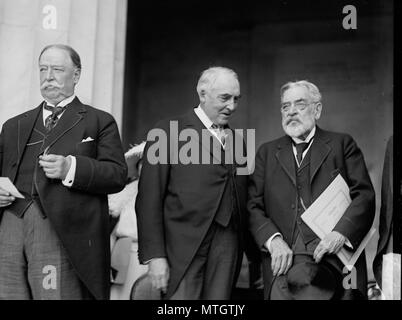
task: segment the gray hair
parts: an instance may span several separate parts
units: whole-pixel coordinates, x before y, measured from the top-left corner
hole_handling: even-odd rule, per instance
[[[46,46],[41,52],[38,59],[40,62],[40,59],[44,52],[48,50],[48,49],[55,48],[64,50],[68,52],[73,63],[75,67],[81,70],[81,60],[79,54],[71,47],[67,45],[61,44],[53,44]]]
[[[237,76],[236,72],[231,69],[225,67],[215,66],[216,67],[211,67],[203,71],[198,81],[197,87],[197,91],[200,97],[203,91],[206,91],[211,89],[219,75],[224,74],[232,75],[236,80],[238,80],[238,76]]]
[[[303,80],[299,81],[289,82],[283,85],[280,90],[280,95],[282,99],[284,93],[289,89],[295,87],[301,87],[306,88],[308,92],[310,97],[312,100],[312,102],[321,102],[322,97],[320,92],[317,86],[310,82],[306,80]]]

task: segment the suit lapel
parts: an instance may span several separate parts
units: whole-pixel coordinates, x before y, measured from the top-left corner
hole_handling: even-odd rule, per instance
[[[295,168],[295,164],[294,155],[292,149],[291,139],[289,137],[285,137],[284,139],[279,142],[278,146],[277,146],[279,150],[277,152],[275,156],[282,167],[291,180],[294,186],[296,186]]]
[[[216,163],[222,163],[221,159],[222,150],[220,142],[217,139],[203,124],[192,109],[187,115],[186,120],[183,127],[190,127],[194,129],[198,132],[198,135],[195,137],[205,150],[209,152],[218,162]],[[211,138],[213,142],[211,148]]]
[[[325,134],[319,127],[316,127],[316,132],[313,143],[312,143],[311,147],[310,170],[310,182],[311,184],[318,170],[330,152],[332,148],[328,145],[329,139]]]
[[[40,113],[43,103],[41,103],[38,107],[34,109],[23,114],[22,118],[18,120],[17,147],[17,166],[19,165],[27,143],[32,131],[35,124],[36,120]]]
[[[83,119],[83,115],[86,111],[84,105],[80,102],[77,96],[69,105],[66,109],[64,113],[59,120],[57,124],[51,131],[47,138],[48,142],[43,145],[41,149],[45,149],[45,147],[51,148],[51,146],[55,144],[58,140],[66,134],[73,128]],[[41,153],[44,150],[40,150]]]
[[[309,153],[311,154],[311,148],[310,146],[310,150],[308,150],[302,161],[302,162],[299,168],[298,167],[298,171],[300,171],[304,169],[304,168],[310,164],[310,157],[307,157],[308,152]]]

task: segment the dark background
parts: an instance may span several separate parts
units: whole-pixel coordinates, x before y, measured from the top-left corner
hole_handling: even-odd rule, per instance
[[[160,119],[185,112],[199,104],[196,86],[200,73],[209,66],[220,65],[234,69],[239,75],[242,96],[239,107],[231,123],[233,128],[251,128],[256,130],[256,147],[283,134],[279,106],[279,89],[286,81],[307,79],[318,86],[323,96],[323,111],[319,125],[325,129],[346,132],[352,135],[362,150],[377,194],[377,216],[380,200],[380,183],[386,142],[393,130],[393,0],[356,1],[320,0],[276,1],[272,0],[258,1],[251,0],[245,1],[159,1],[153,0],[143,1],[129,0],[128,5],[128,15],[125,84],[123,120],[123,141],[125,148],[146,139],[147,132]],[[354,5],[357,10],[357,30],[345,30],[341,24],[345,16],[342,12],[344,5]],[[376,247],[377,237],[367,247],[368,262],[371,278],[371,263]]]

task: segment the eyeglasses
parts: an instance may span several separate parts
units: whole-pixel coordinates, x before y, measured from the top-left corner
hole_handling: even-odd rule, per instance
[[[302,111],[312,104],[316,104],[318,102],[309,102],[301,100],[302,101],[297,101],[293,103],[294,107],[299,111]],[[281,104],[281,111],[284,113],[290,112],[289,111],[292,105],[292,103],[288,102],[290,103],[285,103]]]

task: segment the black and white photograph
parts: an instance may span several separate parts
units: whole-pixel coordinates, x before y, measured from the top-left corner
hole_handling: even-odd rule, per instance
[[[399,156],[395,100],[399,86],[395,82],[395,0],[257,0],[241,1],[219,0],[0,0],[0,300],[124,300],[151,301],[149,313],[153,319],[164,318],[242,317],[251,313],[249,303],[260,303],[260,310],[268,309],[271,300],[401,300],[401,175],[396,164]]]

